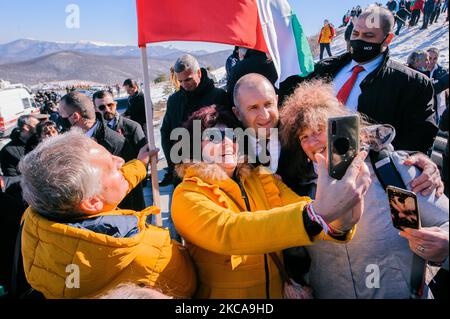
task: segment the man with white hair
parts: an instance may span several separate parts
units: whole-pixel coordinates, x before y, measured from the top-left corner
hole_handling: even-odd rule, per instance
[[[174,171],[174,164],[171,160],[170,155],[171,147],[177,142],[170,139],[170,135],[173,130],[182,126],[182,123],[186,121],[191,114],[204,106],[208,106],[213,104],[225,106],[229,104],[227,95],[225,91],[214,86],[214,81],[210,78],[206,69],[200,67],[198,61],[191,55],[187,54],[178,58],[174,66],[175,75],[180,83],[180,90],[172,94],[169,98],[167,104],[167,110],[165,114],[161,128],[161,142],[165,157],[168,164],[168,169],[164,178],[160,185],[165,186],[172,184],[174,181],[173,177]]]
[[[407,62],[407,66],[429,77],[430,76],[430,72],[428,71],[429,61],[429,57],[427,52],[423,50],[416,50],[412,52],[408,55]]]
[[[116,208],[127,193],[146,177],[149,156],[156,156],[157,151],[148,152],[148,144],[142,148],[136,159],[125,164],[122,158],[113,155],[100,145],[83,134],[73,131],[47,139],[20,161],[19,168],[22,174],[21,185],[24,199],[30,206],[24,214],[24,222],[22,228],[22,252],[25,275],[29,284],[47,298],[87,298],[100,295],[121,283],[126,282],[149,286],[176,297],[189,298],[195,290],[196,284],[195,272],[189,258],[177,242],[171,241],[169,231],[146,223],[148,215],[160,213],[158,207],[149,207],[141,211],[125,210]]]

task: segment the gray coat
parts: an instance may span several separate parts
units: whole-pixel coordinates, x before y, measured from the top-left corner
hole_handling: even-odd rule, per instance
[[[356,233],[353,239],[345,245],[326,241],[318,241],[314,245],[306,247],[311,259],[311,265],[309,275],[309,280],[316,298],[329,299],[371,299],[378,298],[388,299],[409,298],[410,294],[409,285],[413,253],[409,248],[407,240],[399,236],[399,232],[392,224],[387,196],[373,170],[369,160],[366,161],[371,172],[372,183],[365,197],[364,203],[365,207],[363,216],[357,225]],[[449,211],[448,197],[443,196],[436,200],[434,193],[427,197],[417,194],[422,227],[437,226],[448,231]],[[421,173],[415,168],[402,165],[403,160],[407,157],[406,153],[396,151],[393,155],[394,162],[405,183],[409,188],[409,183]],[[370,283],[374,272],[373,267],[379,267],[379,287],[371,288],[366,287],[366,279]]]

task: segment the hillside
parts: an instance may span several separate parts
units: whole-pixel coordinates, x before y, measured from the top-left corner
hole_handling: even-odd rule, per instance
[[[140,57],[124,57],[95,55],[70,51],[64,51],[47,55],[26,61],[0,65],[0,78],[16,83],[34,84],[38,83],[56,81],[76,80],[92,81],[107,84],[113,84],[120,83],[127,78],[132,78],[142,81],[142,67]],[[218,52],[197,56],[201,66],[208,67],[215,69],[222,67],[230,53],[229,51],[220,51]],[[183,53],[179,53],[171,59],[160,59],[150,58],[149,62],[150,66],[150,76],[153,81],[159,74],[164,74],[168,75],[170,66],[175,62],[176,57]]]
[[[59,52],[66,51],[96,55],[122,57],[140,57],[140,49],[136,46],[130,46],[116,45],[87,41],[81,41],[73,43],[67,43],[43,41],[28,39],[19,39],[10,43],[0,44],[0,64],[20,62]],[[179,56],[185,52],[174,48],[156,45],[152,45],[148,53],[150,58],[163,59],[170,59],[174,56]],[[199,55],[207,54],[209,52],[203,51],[194,51],[190,54]]]

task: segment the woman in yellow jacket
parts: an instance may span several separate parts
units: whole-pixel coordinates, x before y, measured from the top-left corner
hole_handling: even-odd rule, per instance
[[[159,208],[150,207],[139,212],[116,208],[124,196],[147,176],[148,152],[142,149],[137,159],[123,165],[123,160],[110,154],[101,146],[82,134],[70,132],[45,141],[21,161],[23,197],[31,206],[25,211],[22,235],[22,252],[25,275],[29,284],[47,298],[92,298],[106,293],[120,284],[129,283],[155,288],[165,294],[179,298],[190,298],[196,289],[196,276],[192,262],[187,251],[178,243],[171,240],[168,230],[148,225],[147,216],[159,213]]]
[[[191,141],[184,141],[182,145],[194,145],[196,137],[201,138],[201,161],[195,154],[183,155],[183,164],[178,165],[177,170],[183,181],[175,190],[172,203],[172,217],[177,230],[186,241],[187,246],[196,267],[199,280],[195,298],[283,298],[283,285],[279,270],[269,253],[276,252],[278,259],[282,260],[281,251],[287,247],[309,245],[318,239],[348,241],[354,233],[353,226],[359,218],[360,209],[351,210],[359,201],[360,194],[356,195],[355,190],[341,188],[343,184],[330,183],[319,187],[328,186],[327,193],[321,191],[322,201],[317,200],[312,204],[310,198],[298,196],[268,171],[260,167],[255,169],[248,165],[238,165],[236,142],[232,128],[237,127],[233,115],[219,110],[214,105],[195,112],[185,125],[190,135]],[[354,185],[363,185],[361,189],[366,188],[367,171],[360,164],[361,158],[357,158],[352,169],[354,177],[361,171]],[[310,209],[314,210],[312,214],[320,215],[325,223],[313,222]],[[200,121],[201,132],[194,132],[195,120]],[[322,175],[322,181],[329,182],[328,177]],[[321,204],[330,204],[330,209]],[[328,235],[322,229],[326,228]]]

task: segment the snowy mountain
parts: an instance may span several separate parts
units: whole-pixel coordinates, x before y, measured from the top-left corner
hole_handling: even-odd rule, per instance
[[[72,43],[56,42],[42,41],[30,39],[20,39],[9,43],[0,44],[0,64],[19,62],[28,60],[59,52],[66,51],[96,55],[115,57],[140,57],[140,51],[137,46],[115,45],[101,42],[83,41]],[[148,50],[149,57],[157,59],[170,59],[179,56],[185,52],[174,48],[161,46],[151,46],[151,50]],[[191,54],[199,56],[209,53],[206,51],[192,51]]]
[[[449,23],[444,24],[445,20],[445,15],[441,15],[438,22],[428,27],[428,30],[419,30],[422,25],[422,21],[419,22],[417,26],[411,28],[405,27],[401,30],[400,35],[395,37],[390,46],[391,56],[395,59],[405,64],[409,54],[413,51],[417,49],[425,50],[431,47],[437,47],[441,51],[439,63],[447,68],[449,67]],[[332,51],[333,55],[338,55],[346,52],[346,44],[343,33],[336,37],[336,38],[332,44]]]
[[[25,61],[0,65],[0,77],[14,83],[35,84],[56,81],[78,80],[83,81],[91,81],[112,85],[110,84],[122,83],[125,78],[132,78],[142,82],[142,66],[140,57],[120,56],[112,56],[96,55],[71,51],[61,51]],[[208,67],[212,69],[216,69],[224,66],[225,62],[231,51],[226,50],[208,54],[197,56],[198,61],[202,67]],[[149,58],[150,78],[153,80],[162,74],[169,78],[169,69],[177,58],[174,57],[170,59],[156,58]]]

